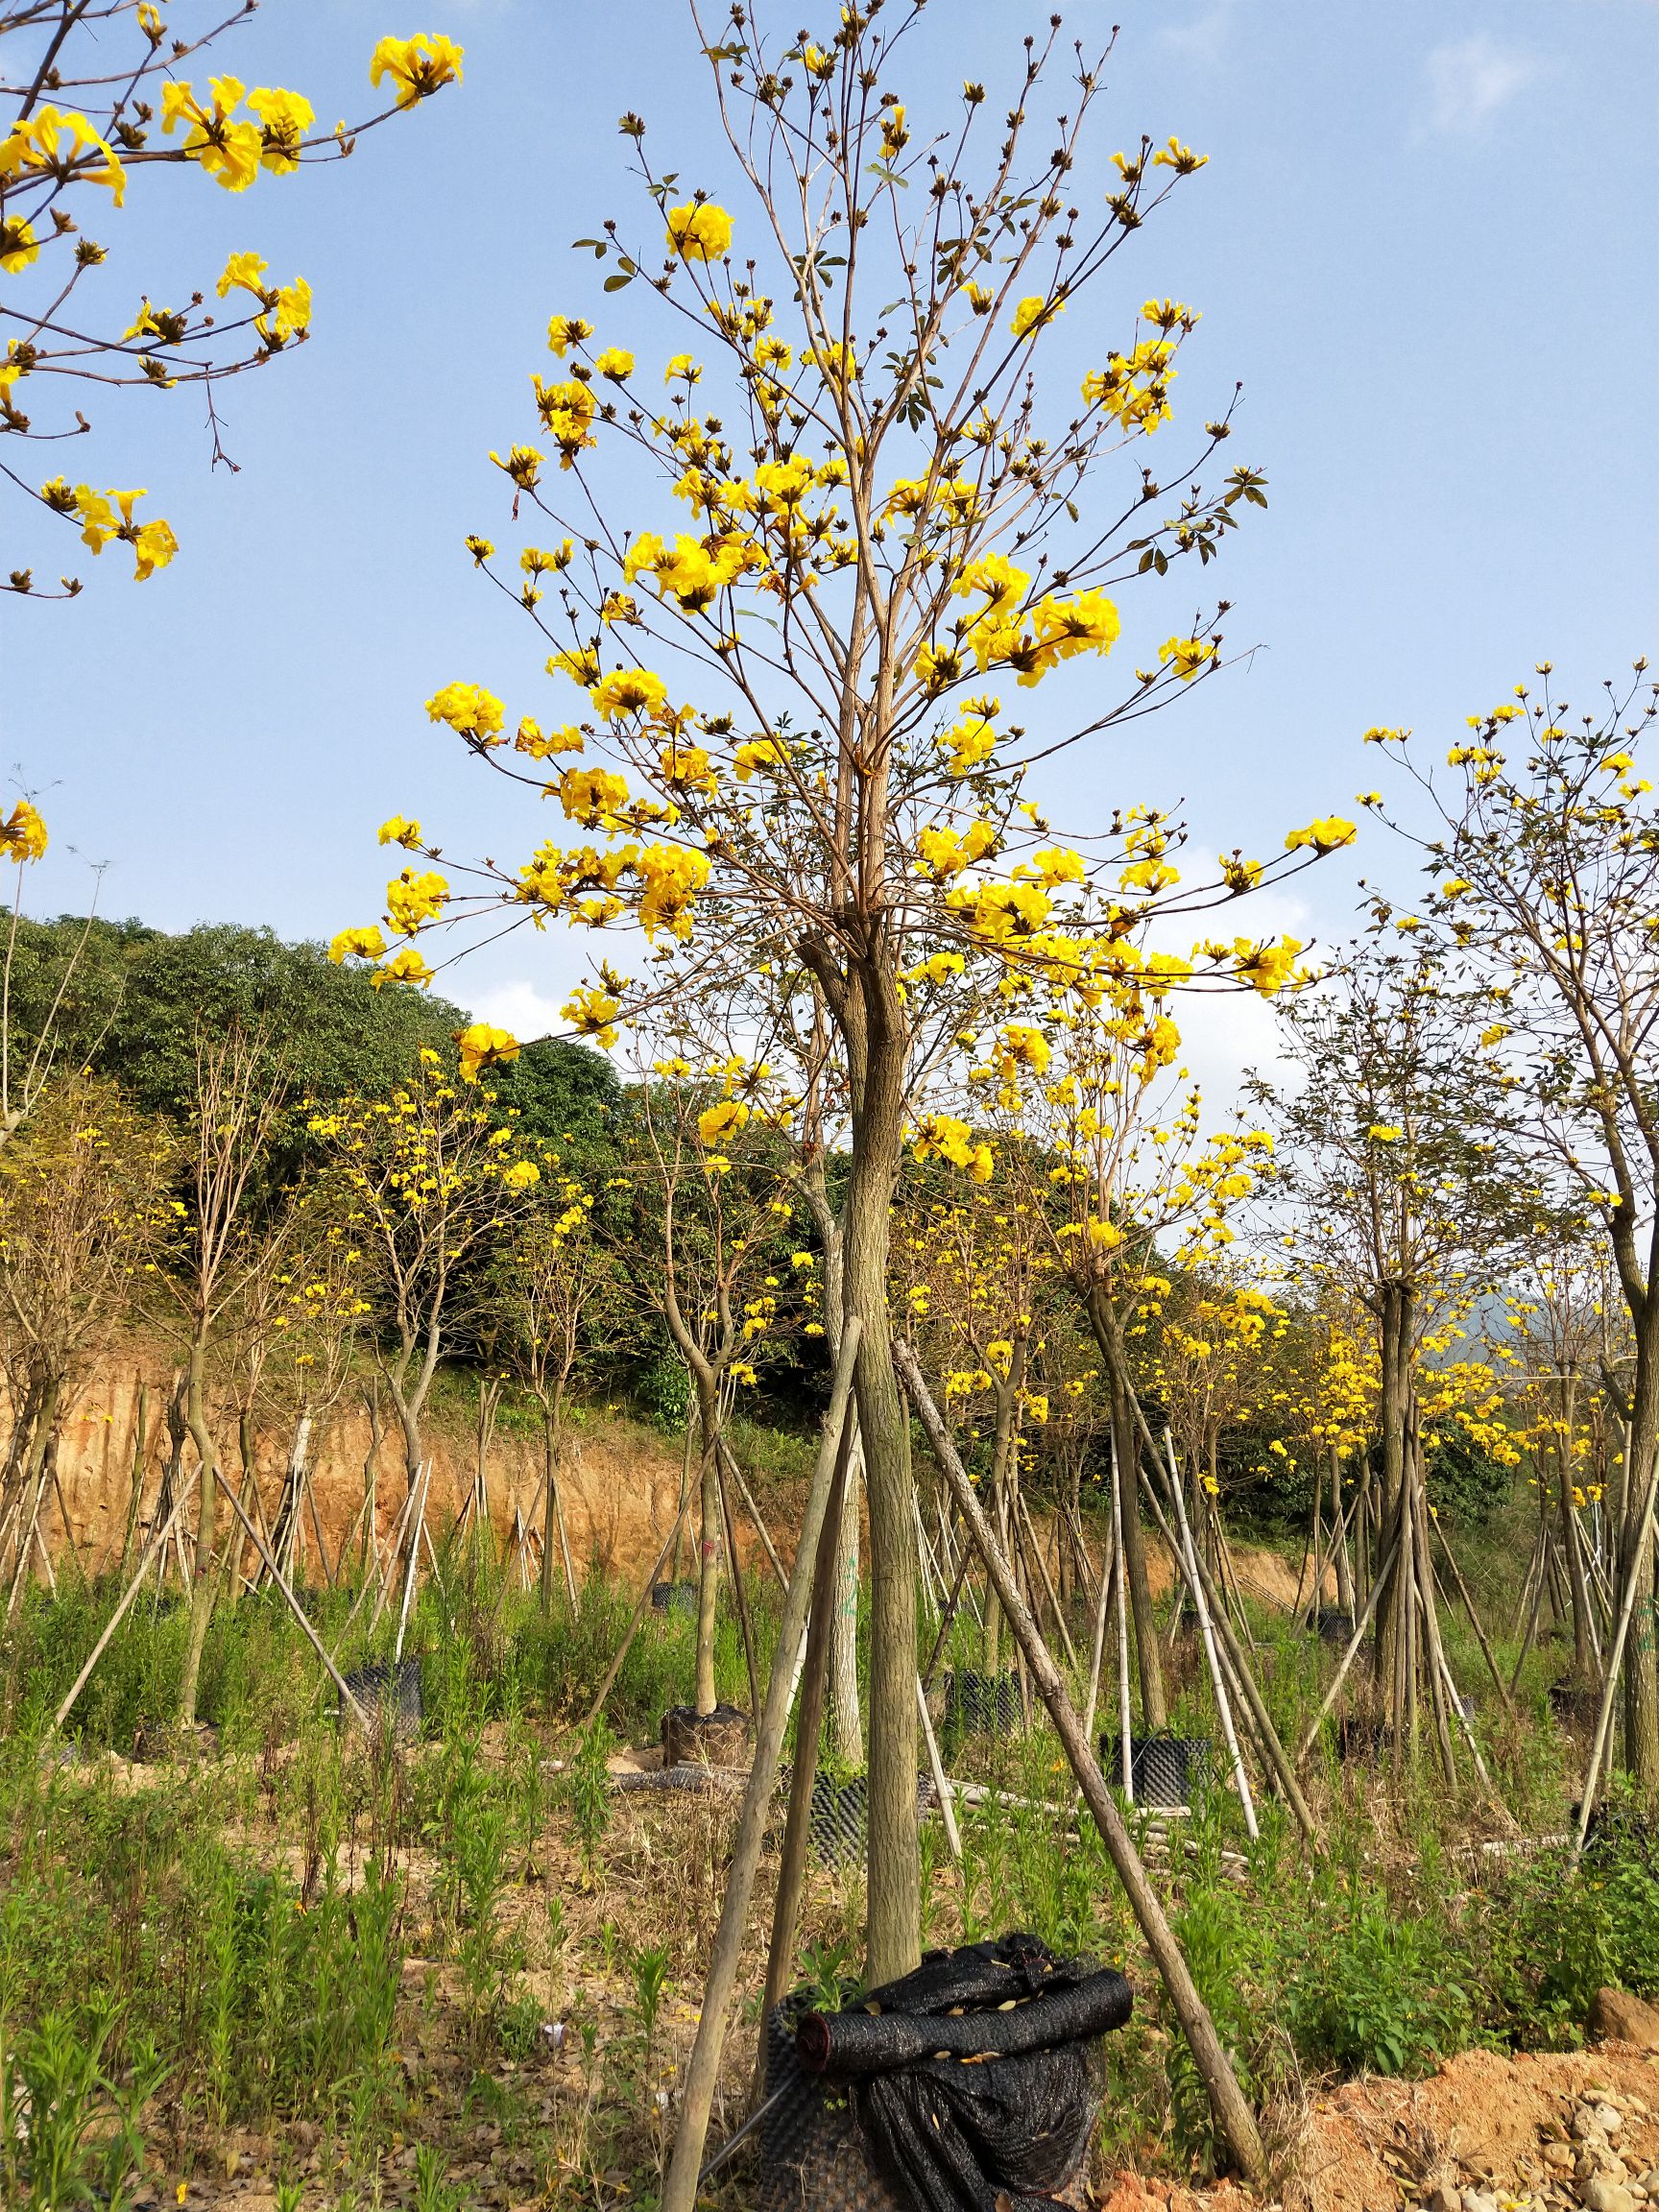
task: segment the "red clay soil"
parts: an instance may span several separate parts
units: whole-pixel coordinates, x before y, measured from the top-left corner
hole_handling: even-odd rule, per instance
[[[682,1473],[682,1454],[675,1442],[628,1420],[596,1417],[567,1430],[562,1494],[572,1558],[579,1575],[592,1562],[632,1582],[650,1569],[674,1523]],[[76,1547],[94,1563],[120,1552],[130,1500],[139,1383],[148,1385],[144,1505],[146,1518],[158,1491],[168,1445],[165,1417],[171,1376],[165,1363],[140,1353],[96,1376],[60,1439],[59,1472]],[[313,1445],[312,1488],[329,1552],[336,1555],[361,1508],[372,1429],[359,1402],[340,1411]],[[541,1436],[496,1432],[488,1455],[491,1520],[503,1541],[511,1534],[516,1511],[528,1515],[537,1491],[541,1460]],[[435,1529],[450,1526],[471,1485],[477,1446],[463,1420],[433,1421],[426,1425],[425,1445],[435,1462],[429,1510]],[[389,1535],[407,1494],[400,1431],[388,1420],[377,1459],[377,1523],[382,1537]],[[290,1439],[268,1431],[255,1439],[260,1493],[267,1516],[276,1510]],[[216,1431],[228,1472],[233,1472],[237,1429],[233,1410],[216,1408]],[[739,1509],[737,1537],[746,1560],[760,1549]],[[770,1518],[780,1550],[789,1522],[781,1498]],[[56,1513],[47,1518],[48,1544],[61,1543]],[[304,1532],[315,1575],[314,1548],[308,1525]]]
[[[1623,2117],[1614,2147],[1630,2181],[1659,2166],[1659,2054],[1631,2043],[1610,2042],[1579,2054],[1505,2056],[1480,2051],[1465,2053],[1424,2081],[1363,2079],[1311,2099],[1284,2160],[1277,2200],[1286,2212],[1399,2212],[1403,2205],[1427,2204],[1437,2190],[1492,2201],[1495,2212],[1519,2203],[1539,2207],[1576,2204],[1582,2188],[1571,2161],[1583,2152],[1571,2139],[1575,2115],[1586,2100],[1609,2099]],[[1200,2190],[1119,2173],[1102,2198],[1104,2212],[1248,2212],[1260,2202],[1228,2181]]]
[[[567,1429],[562,1492],[572,1561],[579,1576],[592,1564],[636,1585],[655,1562],[673,1524],[683,1473],[679,1441],[624,1417],[591,1414]],[[76,1549],[94,1568],[120,1555],[130,1503],[139,1385],[148,1391],[142,1528],[158,1493],[169,1443],[164,1423],[172,1371],[163,1357],[140,1345],[98,1374],[63,1429],[58,1470]],[[341,1407],[312,1443],[312,1489],[330,1556],[337,1555],[361,1508],[372,1430],[359,1399]],[[541,1460],[541,1436],[496,1431],[488,1453],[490,1517],[504,1545],[511,1537],[516,1514],[528,1515],[537,1495]],[[428,1511],[435,1529],[450,1527],[472,1483],[477,1444],[463,1414],[427,1422],[424,1442],[435,1465]],[[1238,1549],[1234,1555],[1239,1580],[1252,1595],[1283,1607],[1299,1601],[1298,1575],[1275,1552]],[[389,1537],[407,1494],[401,1438],[388,1409],[377,1463],[377,1527]],[[791,1564],[801,1484],[778,1481],[758,1469],[750,1476],[784,1568]],[[260,1496],[268,1519],[276,1510],[290,1435],[264,1430],[254,1438]],[[238,1425],[232,1407],[214,1407],[215,1433],[228,1472],[234,1467]],[[738,1501],[733,1502],[744,1563],[764,1566],[764,1553]],[[1156,1597],[1171,1587],[1170,1562],[1155,1539],[1148,1544],[1150,1580]],[[60,1549],[63,1533],[57,1512],[49,1509],[43,1523],[49,1548]],[[309,1523],[302,1531],[307,1578],[317,1578]]]

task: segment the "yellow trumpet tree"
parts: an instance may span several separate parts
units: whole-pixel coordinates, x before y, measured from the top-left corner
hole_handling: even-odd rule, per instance
[[[1436,807],[1439,821],[1423,848],[1426,879],[1421,914],[1409,917],[1495,1004],[1481,1048],[1516,1106],[1517,1144],[1528,1172],[1571,1212],[1586,1212],[1601,1225],[1629,1318],[1634,1358],[1621,1407],[1629,1428],[1628,1475],[1618,1543],[1618,1597],[1628,1599],[1628,1651],[1623,1663],[1625,1759],[1646,1792],[1659,1791],[1659,1603],[1655,1599],[1654,1496],[1659,1460],[1659,1122],[1652,1075],[1659,982],[1654,940],[1659,902],[1659,809],[1644,767],[1650,759],[1659,695],[1638,659],[1633,680],[1606,686],[1595,709],[1575,715],[1555,690],[1550,662],[1490,711],[1469,715],[1467,733],[1446,755],[1452,778],[1419,763],[1403,730],[1372,731],[1375,741],[1401,747],[1416,781]]]
[[[907,1425],[892,1367],[887,1306],[889,1218],[930,993],[1039,975],[1061,994],[1131,957],[1097,855],[1121,855],[1121,824],[1086,854],[1051,840],[1027,784],[1044,760],[1133,726],[1218,665],[1221,613],[1146,617],[1174,634],[1113,686],[1100,674],[1123,625],[1119,592],[1160,594],[1172,564],[1205,565],[1264,492],[1247,466],[1213,476],[1229,423],[1196,426],[1165,464],[1178,360],[1198,319],[1184,303],[1124,289],[1118,260],[1205,157],[1178,142],[1131,141],[1103,198],[1084,207],[1070,180],[1103,89],[1097,60],[1069,55],[1063,115],[1038,129],[1044,74],[1062,58],[1056,30],[1022,49],[1006,103],[974,82],[929,125],[902,88],[905,42],[928,10],[846,8],[816,39],[734,7],[714,37],[690,7],[741,201],[735,214],[653,162],[642,119],[622,117],[647,212],[590,240],[619,315],[647,294],[667,345],[555,313],[527,430],[494,454],[509,517],[536,541],[500,553],[486,533],[468,541],[473,562],[541,635],[558,693],[549,710],[515,710],[469,673],[435,693],[428,714],[577,831],[529,840],[523,860],[451,876],[412,862],[390,887],[384,926],[406,940],[482,912],[637,931],[646,945],[641,981],[604,966],[565,1009],[576,1031],[599,1036],[665,995],[729,985],[736,944],[761,1035],[786,993],[821,998],[847,1100],[843,1302],[863,1324],[855,1385],[872,1537],[868,1972],[882,1981],[914,1964],[919,1940],[914,1655],[917,1555]],[[1082,380],[1044,373],[1046,340],[1064,315],[1101,333]],[[1197,951],[1190,969],[1250,979],[1294,953],[1230,939]],[[1301,833],[1292,865],[1350,832],[1330,823]],[[1235,859],[1215,895],[1245,894],[1261,873]],[[379,958],[380,926],[355,942]]]
[[[482,1263],[492,1238],[511,1233],[541,1180],[541,1168],[509,1116],[494,1115],[495,1094],[478,1082],[481,1051],[498,1061],[512,1055],[501,1046],[492,1046],[473,1029],[462,1035],[459,1070],[433,1047],[422,1047],[409,1076],[385,1098],[349,1097],[309,1117],[308,1128],[345,1186],[344,1219],[363,1259],[362,1295],[373,1302],[380,1333],[377,1358],[401,1427],[407,1482],[412,1492],[421,1473],[424,1408],[441,1355],[485,1290]],[[411,1527],[405,1541],[418,1544],[420,1531]]]
[[[10,1577],[8,1616],[44,1546],[37,1529],[55,1474],[57,1442],[100,1357],[107,1352],[132,1308],[134,1280],[159,1243],[171,1150],[164,1132],[135,1116],[107,1081],[82,1075],[57,1081],[41,1095],[34,1120],[0,1155],[0,1369],[9,1405],[10,1436],[0,1473],[0,1574]]]
[[[228,11],[184,0],[165,11],[153,0],[12,0],[0,15],[5,135],[0,138],[0,445],[74,439],[91,426],[64,390],[65,378],[85,405],[91,389],[204,387],[216,464],[225,460],[211,393],[215,381],[263,365],[309,337],[313,298],[304,277],[276,278],[255,250],[237,251],[177,307],[132,289],[112,299],[108,279],[93,276],[111,260],[110,249],[84,227],[117,223],[134,174],[156,164],[197,167],[232,194],[307,164],[349,157],[360,135],[461,77],[462,50],[444,36],[384,36],[370,57],[370,78],[389,103],[360,123],[319,132],[311,101],[291,89],[180,75],[254,11],[255,0],[233,0]],[[172,561],[179,543],[166,518],[137,513],[144,490],[98,489],[61,473],[38,484],[18,453],[0,472],[37,510],[69,524],[95,557],[113,541],[130,546],[140,581]],[[82,584],[64,575],[59,590],[37,590],[30,565],[11,568],[10,589],[33,597],[74,597]],[[63,402],[42,416],[48,391]]]
[[[797,1294],[774,1265],[774,1236],[788,1223],[793,1208],[783,1190],[782,1160],[755,1109],[756,1083],[740,1058],[710,1072],[678,1053],[656,1061],[637,1094],[631,1175],[630,1244],[661,1256],[638,1273],[639,1289],[660,1316],[691,1379],[698,1442],[699,1561],[694,1710],[705,1716],[716,1707],[714,1661],[718,1594],[725,1543],[724,1431],[735,1392],[758,1380],[755,1363]],[[729,1561],[734,1578],[741,1563]]]

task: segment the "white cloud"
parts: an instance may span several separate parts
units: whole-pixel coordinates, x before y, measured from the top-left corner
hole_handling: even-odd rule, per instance
[[[1195,989],[1177,995],[1169,1008],[1182,1035],[1181,1064],[1203,1092],[1205,1127],[1221,1127],[1235,1111],[1247,1118],[1256,1112],[1245,1098],[1244,1077],[1251,1072],[1278,1084],[1293,1073],[1283,1056],[1281,1027],[1274,1002],[1244,987],[1213,990]],[[1288,886],[1262,890],[1216,916],[1213,933],[1221,938],[1243,934],[1256,941],[1288,935],[1306,946],[1313,936],[1310,908],[1298,891]],[[1186,951],[1194,936],[1208,933],[1202,926],[1183,936],[1171,926],[1164,950]]]
[[[510,979],[486,987],[473,996],[470,1010],[475,1019],[510,1030],[516,1037],[528,1041],[569,1028],[560,1012],[561,995],[545,992],[526,979]]]
[[[1429,52],[1425,63],[1429,91],[1428,129],[1440,134],[1477,132],[1542,73],[1539,60],[1518,49],[1505,47],[1484,33],[1439,44]]]
[[[1159,33],[1160,42],[1167,49],[1206,66],[1219,63],[1228,41],[1236,0],[1214,0],[1213,4],[1185,22],[1166,25]]]

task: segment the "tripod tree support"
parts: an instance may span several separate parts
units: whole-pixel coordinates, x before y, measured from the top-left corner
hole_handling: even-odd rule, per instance
[[[1025,1602],[925,1382],[912,1348],[902,1339],[894,1339],[893,1358],[939,1465],[984,1564],[1144,1936],[1204,2083],[1217,2134],[1235,2167],[1251,2185],[1264,2185],[1267,2164],[1257,2122],[1094,1754],[1060,1674]],[[689,2212],[689,2201],[677,2208],[665,2199],[665,2212]]]
[[[681,2117],[663,2190],[661,2212],[694,2212],[709,2122],[765,1825],[778,1770],[793,1688],[794,1662],[805,1629],[821,1534],[847,1419],[862,1317],[851,1315],[844,1324],[833,1386],[782,1608],[765,1704],[757,1719],[753,1764],[740,1816],[695,2040],[684,2081]]]

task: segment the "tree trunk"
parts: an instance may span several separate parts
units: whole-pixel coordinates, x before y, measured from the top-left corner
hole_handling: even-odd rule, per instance
[[[1119,1467],[1126,1471],[1121,1506],[1123,1560],[1134,1623],[1136,1651],[1142,1700],[1142,1728],[1155,1733],[1167,1727],[1167,1711],[1156,1619],[1151,1597],[1138,1487],[1132,1474],[1139,1461],[1139,1448],[1127,1367],[1116,1315],[1104,1286],[1096,1286],[1089,1295],[1088,1311],[1092,1329],[1107,1368],[1114,1442]]]
[[[829,1674],[831,1752],[838,1763],[853,1772],[861,1769],[865,1759],[858,1676],[858,1623],[860,1590],[860,1525],[862,1456],[855,1437],[847,1471],[839,1517],[834,1569],[836,1599],[831,1616]]]
[[[1340,1452],[1334,1444],[1330,1447],[1331,1497],[1331,1515],[1334,1536],[1339,1607],[1352,1618],[1356,1611],[1356,1594],[1350,1555],[1351,1534],[1342,1527],[1343,1505]]]
[[[1638,1357],[1632,1395],[1625,1523],[1621,1541],[1622,1588],[1634,1587],[1636,1593],[1624,1663],[1624,1711],[1626,1764],[1641,1790],[1649,1796],[1659,1795],[1659,1652],[1655,1646],[1654,1528],[1643,1519],[1648,1479],[1659,1446],[1659,1303],[1650,1287],[1647,1310],[1637,1333]]]
[[[849,1037],[849,1059],[855,1072],[852,1156],[846,1205],[845,1293],[847,1317],[862,1321],[856,1376],[857,1411],[864,1454],[871,1550],[871,1638],[868,1782],[867,1982],[878,1984],[911,1971],[920,1957],[920,1858],[917,1827],[916,1588],[918,1570],[909,1423],[893,1370],[887,1284],[892,1196],[902,1160],[903,1047],[892,1033],[875,1034],[881,1016],[875,1010],[855,1050]]]
[[[187,1371],[184,1408],[186,1426],[201,1467],[201,1484],[187,1647],[179,1700],[179,1723],[184,1729],[195,1725],[201,1662],[215,1598],[214,1543],[216,1526],[217,1455],[207,1427],[204,1398],[204,1339],[199,1336],[192,1344]]]
[[[722,1548],[722,1519],[717,1451],[719,1415],[716,1390],[699,1375],[697,1379],[701,1434],[699,1572],[693,1704],[698,1716],[713,1712],[717,1702],[714,1669],[715,1637]]]
[[[1402,1566],[1408,1557],[1409,1535],[1401,1517],[1406,1477],[1406,1431],[1407,1411],[1411,1294],[1406,1284],[1393,1280],[1383,1284],[1380,1321],[1382,1463],[1380,1520],[1385,1545],[1400,1537]],[[1379,1685],[1399,1691],[1403,1659],[1398,1641],[1405,1605],[1405,1589],[1386,1589],[1377,1610],[1375,1674]]]

